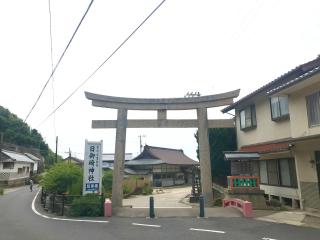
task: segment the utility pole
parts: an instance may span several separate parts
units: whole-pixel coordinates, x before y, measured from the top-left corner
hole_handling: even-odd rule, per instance
[[[58,147],[58,136],[56,136],[56,146],[55,159],[55,163],[57,163],[57,159]]]
[[[69,147],[69,158],[68,162],[71,163],[71,151]]]
[[[142,152],[143,148],[142,141],[142,137],[146,137],[146,135],[140,135],[138,136],[140,140],[140,154]]]
[[[2,158],[2,148],[3,142],[4,134],[2,131],[0,134],[0,161]]]

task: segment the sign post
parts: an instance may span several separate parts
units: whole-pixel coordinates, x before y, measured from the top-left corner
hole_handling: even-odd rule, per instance
[[[84,169],[83,180],[83,195],[90,193],[101,193],[102,183],[101,185],[102,179],[102,149],[103,141],[97,142],[87,141],[86,139],[85,144]]]

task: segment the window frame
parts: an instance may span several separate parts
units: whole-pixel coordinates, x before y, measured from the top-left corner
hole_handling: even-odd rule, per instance
[[[259,167],[259,175],[260,183],[263,185],[274,186],[279,187],[294,188],[298,188],[297,179],[296,168],[295,163],[295,159],[293,158],[280,158],[278,159],[260,160]],[[280,162],[282,160],[288,160],[289,170],[290,181],[290,185],[286,185],[282,183],[282,180]],[[268,164],[272,161],[276,161],[277,171],[278,184],[270,184],[270,174],[268,170]],[[267,169],[266,175],[267,179],[267,183],[261,181],[261,174],[260,170],[261,168],[260,163],[264,161],[266,165],[266,171]]]
[[[2,168],[5,169],[14,169],[14,167],[15,163],[13,162],[3,162]],[[5,165],[9,165],[9,167],[6,166],[5,168]]]
[[[288,109],[288,113],[286,114],[282,114],[280,101],[280,97],[284,97],[282,96],[273,96],[275,97],[270,97],[269,100],[270,108],[270,112],[272,121],[278,121],[290,119],[289,106],[288,96],[285,96],[287,100]],[[277,104],[280,114],[278,117],[274,117],[273,115],[273,111],[271,110],[273,110],[272,99],[274,99],[277,98]]]
[[[256,128],[257,126],[257,122],[256,113],[255,104],[253,104],[246,106],[247,107],[241,109],[239,112],[239,116],[240,130],[244,131]],[[250,122],[251,122],[250,126],[248,126],[242,127],[241,113],[244,112],[245,122],[246,125],[246,111],[249,111],[250,109]]]
[[[309,128],[320,126],[320,108],[318,110],[318,116],[319,114],[318,119],[319,119],[317,123],[312,123],[311,120],[311,111],[312,113],[311,108],[312,110],[310,102],[311,100],[309,99],[316,96],[319,103],[317,104],[320,106],[320,91],[316,91],[318,92],[315,92],[305,97],[306,99],[306,106],[307,110],[308,124]]]

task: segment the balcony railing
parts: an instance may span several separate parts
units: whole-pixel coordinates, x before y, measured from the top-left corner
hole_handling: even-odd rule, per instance
[[[245,188],[248,189],[248,188],[255,189],[259,189],[260,187],[260,185],[259,176],[228,176],[228,189],[232,190],[233,189]]]

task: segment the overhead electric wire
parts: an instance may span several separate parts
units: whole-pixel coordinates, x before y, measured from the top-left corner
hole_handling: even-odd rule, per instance
[[[54,74],[56,70],[64,56],[74,38],[83,21],[91,7],[94,1],[95,0],[91,0],[91,1],[88,6],[80,21],[72,35],[66,47],[60,57],[57,63],[51,73],[48,79],[42,89],[34,104],[26,117],[24,121],[25,123],[26,121],[32,112],[39,101],[47,85]]]
[[[79,90],[82,86],[94,76],[96,72],[100,70],[103,65],[110,59],[111,59],[118,50],[130,39],[145,22],[161,7],[166,0],[162,0],[151,13],[134,29],[121,43],[102,63],[80,84],[65,100],[61,102],[59,106],[46,117],[38,126],[42,125],[46,120],[50,117],[63,105]]]
[[[52,72],[54,68],[53,59],[53,45],[52,28],[52,17],[51,4],[51,0],[48,0],[49,24],[50,40],[50,44],[51,62],[51,66]],[[52,107],[54,110],[55,106],[55,100],[54,83],[54,77],[52,76],[51,86],[52,88]],[[55,114],[53,114],[53,120],[54,136],[56,136],[56,121]]]

